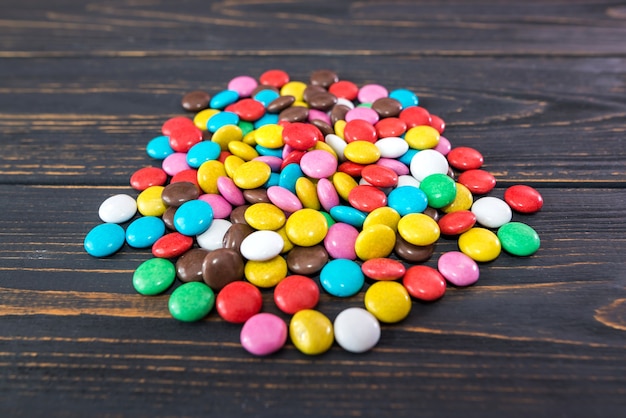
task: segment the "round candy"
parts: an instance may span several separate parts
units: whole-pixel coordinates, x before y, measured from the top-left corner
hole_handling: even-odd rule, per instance
[[[322,135],[318,128],[311,124],[296,122],[288,125],[282,130],[282,135],[284,143],[297,150],[307,150],[310,148],[314,147],[317,142],[322,139]]]
[[[229,248],[219,248],[209,252],[205,257],[202,267],[202,273],[203,281],[215,291],[219,291],[228,284],[237,281],[242,280],[244,276],[244,261],[239,252]]]
[[[352,296],[359,292],[363,286],[364,282],[364,276],[359,264],[351,260],[343,259],[334,259],[327,263],[322,269],[320,276],[320,282],[325,291],[334,296],[341,297],[347,297]]]
[[[274,301],[277,307],[283,312],[287,314],[293,314],[305,309],[312,309],[318,304],[320,292],[317,283],[313,280],[305,276],[299,275],[291,275],[283,279],[274,289]]]
[[[394,209],[390,207],[386,206],[384,207],[378,208],[368,214],[363,224],[363,228],[378,224],[382,224],[390,227],[393,231],[397,231],[397,225],[401,217],[399,213]]]
[[[233,174],[233,181],[240,189],[254,189],[262,186],[270,179],[271,169],[269,165],[261,161],[254,160],[246,162],[238,167]]]
[[[368,185],[358,185],[351,189],[348,195],[348,200],[352,207],[361,211],[368,213],[378,208],[386,206],[387,202],[387,197],[383,191],[376,187]]]
[[[324,216],[319,212],[312,209],[304,208],[291,214],[287,220],[285,226],[287,235],[289,239],[293,244],[301,246],[312,246],[322,242],[326,235],[328,230],[328,224]]]
[[[276,315],[269,313],[258,313],[247,320],[241,329],[240,340],[243,348],[250,353],[257,356],[266,356],[276,352],[282,348],[285,344],[287,339],[287,325],[281,318]]]
[[[204,233],[208,229],[213,221],[213,211],[210,205],[204,201],[200,200],[193,200],[183,203],[176,211],[174,217],[174,224],[177,231],[184,235],[193,236]]]
[[[202,141],[192,146],[187,153],[186,159],[188,166],[195,168],[199,168],[204,162],[212,160],[218,160],[221,150],[220,145],[212,141]]]
[[[193,246],[194,241],[192,237],[177,232],[173,232],[164,235],[155,242],[152,247],[152,253],[155,257],[166,258],[174,258],[183,254]]]
[[[408,268],[401,282],[411,296],[417,299],[428,302],[434,301],[440,298],[445,294],[446,286],[446,282],[443,276],[435,269],[431,267],[423,265],[416,265]]]
[[[504,193],[504,200],[511,208],[517,212],[524,213],[534,213],[539,211],[543,205],[543,198],[537,190],[529,186],[523,185],[515,185],[506,189]]]
[[[167,290],[174,282],[176,277],[176,270],[174,264],[169,260],[161,258],[153,258],[145,261],[138,266],[133,275],[132,282],[134,287],[137,292],[143,295],[155,295],[160,294]]]
[[[445,156],[437,151],[430,149],[425,149],[414,155],[410,163],[410,169],[411,175],[421,182],[425,178],[430,175],[435,173],[444,174],[448,173],[449,166]]]
[[[511,220],[512,216],[512,212],[511,209],[506,202],[496,197],[488,196],[476,200],[472,205],[471,210],[474,214],[478,223],[488,228],[498,228]]]
[[[264,203],[262,202],[253,204],[246,209],[244,215],[246,223],[258,230],[277,230],[285,224],[286,217],[283,211],[271,203]]]
[[[439,219],[438,223],[441,233],[445,235],[459,235],[473,227],[476,222],[476,217],[470,210],[461,210],[449,213],[448,213]]]
[[[221,161],[214,160],[204,162],[198,169],[197,176],[198,183],[204,193],[208,193],[217,194],[219,191],[217,187],[218,178],[227,175],[224,164]]]
[[[164,235],[165,231],[165,225],[161,218],[152,216],[146,216],[135,219],[127,228],[125,237],[127,242],[131,247],[138,248],[147,248],[152,246],[158,239]]]
[[[388,206],[394,210],[399,214],[403,216],[413,213],[420,213],[424,211],[428,205],[428,198],[424,192],[420,189],[412,186],[399,186],[392,190],[387,197],[388,201]]]
[[[197,186],[190,182],[178,182],[176,183],[171,183],[164,188],[161,194],[161,198],[166,205],[178,207],[188,201],[197,199],[199,196],[199,191]]]
[[[333,219],[337,222],[343,222],[358,228],[361,228],[366,218],[366,213],[350,206],[340,205],[331,208],[330,213]]]
[[[348,143],[344,150],[344,157],[349,161],[359,164],[372,164],[380,159],[380,152],[374,143],[361,140]]]
[[[456,196],[456,188],[454,180],[446,174],[435,173],[427,176],[420,183],[420,189],[426,194],[428,201],[428,205],[433,208],[441,208],[453,202]]]
[[[400,283],[393,281],[378,281],[369,287],[365,294],[364,301],[366,309],[376,317],[379,321],[387,323],[396,323],[406,318],[410,312],[412,303],[409,295],[407,291]]]
[[[267,195],[270,201],[279,208],[286,212],[290,213],[294,212],[303,208],[302,202],[298,198],[296,194],[285,188],[280,186],[271,186],[267,188]]]
[[[374,144],[378,138],[375,127],[369,122],[363,119],[354,119],[349,121],[344,128],[344,135],[343,137],[346,143],[350,143],[356,141],[366,141]],[[348,112],[347,117],[352,114],[358,110],[356,109]]]
[[[152,186],[162,186],[166,183],[167,179],[167,173],[163,169],[156,167],[145,167],[138,170],[131,176],[130,180],[130,184],[135,190],[142,191]]]
[[[409,128],[404,137],[411,149],[415,149],[422,150],[434,148],[438,145],[440,137],[439,132],[431,126],[422,125]]]
[[[178,259],[175,264],[176,270],[176,275],[182,282],[203,281],[202,274],[202,267],[204,259],[209,251],[201,248],[192,248],[180,257]]]
[[[236,281],[228,284],[221,289],[217,295],[216,302],[216,308],[220,317],[226,321],[232,323],[244,323],[251,317],[260,312],[262,305],[262,295],[260,291],[256,286],[244,281]]]
[[[325,315],[318,311],[310,309],[306,309],[300,311],[293,315],[289,325],[289,337],[296,348],[303,353],[309,355],[319,355],[329,350],[334,342],[333,326],[330,320]]]
[[[318,273],[323,267],[329,259],[328,253],[322,244],[308,247],[294,246],[288,253],[286,259],[289,270],[294,273],[304,275],[312,275]]]
[[[352,307],[341,311],[337,316],[333,324],[335,339],[340,346],[347,351],[354,353],[362,353],[370,350],[378,343],[381,333],[380,325],[376,317],[366,310],[358,307]]]
[[[144,216],[160,216],[166,211],[166,206],[161,197],[164,187],[162,186],[151,186],[142,191],[137,198],[137,210]]]
[[[224,219],[214,219],[207,230],[195,237],[199,247],[208,250],[215,250],[223,247],[224,237],[232,225],[232,223]]]
[[[449,204],[441,208],[440,208],[442,212],[447,213],[452,213],[452,212],[468,210],[470,209],[473,203],[473,196],[470,191],[467,187],[460,183],[455,183],[456,190],[456,194],[454,200]]]
[[[337,171],[337,158],[332,154],[326,151],[320,150],[313,150],[304,154],[300,162],[300,166],[304,174],[313,179],[320,179],[329,177]]]
[[[495,233],[487,229],[474,227],[461,234],[458,240],[458,245],[460,250],[474,260],[480,262],[487,262],[496,259],[499,255],[501,251],[501,243]]]
[[[104,223],[96,226],[89,231],[84,240],[84,248],[87,253],[94,257],[106,257],[115,253],[120,249],[121,249],[125,241],[125,234],[124,230],[120,225],[113,223]]]
[[[518,256],[529,256],[535,253],[540,247],[540,239],[536,231],[527,224],[519,222],[510,222],[503,225],[498,229],[497,234],[503,249],[509,253]]]
[[[169,310],[172,317],[180,321],[187,322],[194,322],[203,319],[213,308],[215,301],[215,295],[212,289],[202,282],[189,282],[184,283],[174,290],[170,296],[168,303]]]
[[[258,261],[250,260],[245,263],[244,270],[244,275],[249,282],[261,288],[270,288],[275,286],[286,277],[288,269],[286,261],[282,256],[278,255],[268,260],[262,261]]]
[[[461,252],[457,251],[451,251],[441,255],[438,261],[438,270],[446,280],[456,286],[462,287],[474,284],[479,279],[479,269],[477,264],[473,259]]]
[[[263,261],[273,258],[281,253],[284,245],[283,239],[279,233],[269,230],[260,230],[247,235],[240,244],[240,251],[242,256],[248,260]]]
[[[337,259],[343,258],[344,259],[355,260],[357,256],[355,249],[355,242],[360,232],[355,227],[349,224],[341,222],[334,223],[336,224],[331,225],[325,238],[324,239],[324,246],[330,256]]]
[[[496,180],[494,176],[485,170],[479,169],[466,170],[458,176],[457,181],[465,186],[474,194],[485,194],[491,191],[496,186]]]
[[[411,244],[419,246],[424,246],[432,244],[436,242],[440,235],[440,230],[437,222],[427,215],[420,213],[412,213],[402,217],[398,223],[398,232],[402,238]]]
[[[454,168],[464,171],[472,169],[479,169],[483,165],[484,159],[481,153],[476,149],[469,147],[457,147],[450,150],[450,151],[446,156],[450,165]]]
[[[396,234],[394,230],[388,226],[381,224],[375,224],[363,229],[357,237],[354,246],[357,257],[362,260],[367,260],[386,257],[393,251],[396,241]]]
[[[395,187],[398,182],[398,174],[390,168],[383,166],[373,164],[375,165],[366,165],[361,172],[361,177],[371,185],[377,187],[385,188],[388,187]]]
[[[362,271],[366,277],[376,280],[396,280],[401,278],[405,275],[406,271],[404,264],[397,260],[389,258],[372,258],[365,261],[361,266]]]

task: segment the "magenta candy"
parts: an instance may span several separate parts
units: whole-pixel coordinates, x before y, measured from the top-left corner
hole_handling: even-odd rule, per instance
[[[330,227],[324,240],[324,246],[329,255],[333,258],[338,259],[344,259],[355,260],[357,257],[355,249],[355,243],[358,236],[359,232],[356,228],[346,223],[339,222],[330,226]]]
[[[282,164],[283,160],[281,158],[273,156],[258,156],[260,157],[256,157],[252,160],[256,161],[260,161],[265,163],[270,167],[272,172],[279,172],[282,166]]]
[[[328,152],[323,150],[312,150],[304,154],[300,162],[300,166],[304,174],[315,179],[320,179],[329,177],[337,171],[337,160],[335,156]]]
[[[282,210],[286,212],[292,213],[303,208],[303,206],[301,202],[297,196],[289,190],[283,187],[279,186],[272,186],[267,189],[267,195],[270,201],[276,206]]]
[[[314,109],[309,109],[308,116],[308,121],[311,122],[314,120],[321,120],[326,123],[330,125],[331,124],[331,120],[328,114],[327,113],[320,110]]]
[[[339,205],[339,196],[334,186],[331,181],[325,178],[323,178],[318,181],[317,186],[317,191],[318,199],[322,207],[327,211],[336,206]]]
[[[373,126],[379,121],[379,117],[378,113],[374,110],[370,108],[366,107],[357,107],[350,110],[346,113],[345,117],[346,123],[355,120],[363,120],[367,122],[372,125],[372,129],[376,132]]]
[[[175,152],[166,157],[162,162],[162,168],[169,176],[173,176],[180,172],[190,169],[187,163],[186,158],[187,154]]]
[[[230,215],[232,211],[232,207],[230,203],[222,196],[217,194],[203,194],[197,198],[206,202],[210,205],[213,210],[213,215],[214,219],[227,219]]]
[[[273,353],[279,350],[285,345],[287,338],[287,325],[281,318],[276,315],[269,313],[258,313],[247,320],[241,329],[240,338],[241,343],[244,349],[254,355],[261,356],[265,356]]]
[[[389,158],[380,158],[375,164],[392,169],[398,176],[403,175],[409,175],[410,171],[409,167],[403,163],[397,160]]]
[[[234,206],[240,206],[246,203],[243,193],[235,184],[233,180],[226,176],[222,176],[217,179],[217,186],[218,190],[223,197],[230,203]]]
[[[479,279],[479,269],[477,263],[468,256],[461,252],[457,251],[453,251],[442,254],[438,261],[438,269],[441,274],[447,281],[456,286],[462,287],[474,284]]]
[[[236,91],[239,95],[239,97],[249,97],[257,86],[258,84],[255,78],[248,76],[244,75],[242,76],[238,76],[230,80],[228,84],[228,89]]]
[[[384,86],[377,84],[367,84],[360,88],[357,94],[358,101],[362,103],[372,103],[378,99],[388,97],[388,90]]]
[[[443,155],[445,156],[450,152],[452,147],[450,141],[446,138],[444,136],[440,136],[437,146],[433,149],[439,152]]]

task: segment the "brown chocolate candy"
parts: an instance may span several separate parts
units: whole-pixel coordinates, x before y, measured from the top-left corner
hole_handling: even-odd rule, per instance
[[[313,85],[318,85],[327,88],[334,83],[340,80],[338,76],[334,71],[328,70],[321,70],[317,70],[312,73],[310,77],[310,83]]]
[[[223,247],[235,250],[235,251],[240,252],[241,242],[250,234],[256,230],[245,223],[233,223],[229,228],[225,234],[223,238]]]
[[[329,124],[322,120],[318,119],[312,119],[311,124],[315,126],[321,131],[324,136],[324,137],[329,134],[333,134],[334,133],[334,129]]]
[[[203,281],[202,270],[203,262],[206,256],[209,252],[208,250],[200,248],[195,248],[188,251],[178,258],[176,262],[176,275],[182,282]]]
[[[192,112],[196,112],[207,108],[209,105],[211,99],[211,95],[205,91],[197,90],[186,93],[182,98],[181,103],[182,107],[186,110]]]
[[[255,189],[247,189],[243,191],[243,195],[245,200],[250,204],[259,203],[271,203],[271,202],[267,195],[267,190],[262,188]]]
[[[328,261],[329,256],[323,245],[315,245],[310,247],[304,247],[296,246],[290,250],[286,258],[288,269],[295,274],[308,275],[314,274],[320,271]]]
[[[161,197],[164,203],[169,206],[177,207],[188,201],[197,199],[200,194],[198,187],[194,183],[188,182],[177,182],[175,183],[170,183],[163,189]]]
[[[307,101],[311,108],[326,111],[332,108],[337,102],[337,97],[330,93],[325,91],[319,93],[313,94]]]
[[[308,108],[300,106],[294,106],[286,108],[279,113],[279,121],[296,122],[303,122],[307,121],[308,117]]]
[[[245,212],[250,205],[243,205],[233,208],[229,217],[230,222],[234,224],[238,224],[240,223],[247,224],[247,223],[244,216]]]
[[[166,210],[161,217],[166,227],[170,230],[176,230],[174,223],[174,216],[177,209],[177,207],[173,206],[169,206]]]
[[[244,261],[241,255],[236,250],[225,248],[220,248],[209,252],[205,257],[202,266],[202,276],[205,283],[215,291],[219,291],[229,283],[243,279],[244,275]]]
[[[316,94],[326,92],[326,89],[320,86],[310,85],[309,85],[304,89],[303,94],[303,100],[308,103],[310,104],[310,98]]]
[[[429,207],[426,208],[423,213],[428,216],[432,218],[433,220],[438,221],[440,215],[437,209],[433,208],[429,206]]]
[[[338,104],[334,106],[333,107],[330,113],[330,117],[332,125],[334,125],[337,121],[341,120],[345,120],[346,113],[351,109],[347,106],[342,104]]]
[[[267,112],[272,113],[278,113],[292,105],[295,101],[295,96],[286,95],[285,96],[281,96],[275,99],[267,105]]]
[[[417,263],[422,262],[428,260],[432,256],[434,249],[434,244],[429,245],[425,246],[420,246],[414,245],[410,243],[405,240],[397,233],[395,248],[394,249],[396,255],[401,259],[408,262],[413,263]]]
[[[376,111],[381,118],[392,117],[399,115],[402,109],[402,104],[395,99],[387,97],[383,97],[385,98],[380,98],[374,101],[371,108]]]

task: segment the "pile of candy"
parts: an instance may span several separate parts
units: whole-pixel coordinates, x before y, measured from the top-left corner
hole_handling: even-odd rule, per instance
[[[170,118],[162,125],[162,134],[147,144],[147,155],[160,161],[160,167],[142,167],[130,177],[130,186],[139,192],[136,198],[126,194],[111,195],[98,209],[102,222],[85,235],[84,248],[93,257],[108,257],[127,245],[134,248],[150,248],[154,257],[140,264],[133,275],[132,285],[142,296],[165,293],[178,279],[181,283],[171,293],[167,307],[175,319],[188,322],[201,320],[214,309],[224,321],[243,324],[239,341],[252,354],[262,356],[281,350],[288,338],[303,353],[313,355],[327,351],[334,343],[351,352],[367,352],[380,341],[380,323],[397,323],[408,316],[414,300],[433,301],[443,297],[447,285],[470,286],[479,279],[479,263],[494,260],[502,251],[525,257],[537,252],[541,241],[532,226],[512,220],[512,211],[531,214],[540,210],[544,201],[536,189],[522,184],[507,188],[502,199],[486,195],[495,187],[496,179],[484,169],[482,153],[470,147],[453,147],[443,135],[444,121],[419,104],[417,94],[407,89],[388,90],[380,84],[357,85],[326,69],[312,72],[309,82],[293,81],[283,70],[268,70],[257,79],[244,75],[233,78],[225,89],[213,95],[199,90],[184,95],[181,106],[195,116]],[[364,306],[347,308],[332,321],[316,308],[322,290],[338,298],[354,297],[365,288]],[[458,237],[458,250],[441,254],[436,269],[426,265],[440,236]],[[277,308],[290,317],[288,323],[275,313],[263,312],[262,290],[272,292]]]

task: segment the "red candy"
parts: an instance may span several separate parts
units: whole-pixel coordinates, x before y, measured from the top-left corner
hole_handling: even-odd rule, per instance
[[[283,129],[282,135],[284,143],[296,150],[304,151],[315,146],[316,142],[323,140],[323,136],[320,130],[312,124],[298,122],[287,124]]]
[[[305,153],[305,151],[298,150],[294,150],[287,154],[283,159],[283,161],[281,165],[281,170],[288,165],[293,163],[298,164],[302,158],[302,157]]]
[[[537,190],[529,186],[523,185],[516,185],[508,188],[504,194],[504,201],[514,210],[521,213],[534,213],[540,210],[543,205],[543,198]]]
[[[216,308],[220,317],[226,321],[232,323],[244,323],[251,317],[261,311],[262,305],[262,295],[259,289],[255,286],[248,282],[242,281],[234,281],[223,287],[219,292],[216,299]]]
[[[290,275],[281,280],[276,286],[274,290],[274,300],[277,307],[283,312],[287,314],[293,314],[301,310],[314,308],[318,304],[320,292],[317,283],[313,280],[305,276],[299,275]]]
[[[373,186],[367,185],[359,185],[351,189],[348,195],[348,200],[352,207],[367,213],[371,212],[374,210],[387,204],[387,196],[383,191]]]
[[[172,132],[186,128],[195,127],[194,123],[190,118],[182,116],[178,116],[180,117],[175,117],[171,118],[164,122],[161,128],[163,135],[170,136]]]
[[[467,187],[472,194],[486,194],[494,188],[496,184],[496,180],[494,176],[485,170],[479,169],[472,169],[474,170],[469,170],[462,173],[458,176],[457,181]]]
[[[361,173],[361,177],[371,185],[377,187],[383,188],[396,186],[398,182],[398,176],[396,172],[389,168],[381,165],[372,164],[367,166],[362,169]]]
[[[197,186],[199,186],[197,178],[197,170],[192,168],[180,171],[171,178],[170,183],[183,182],[189,182],[193,183]]]
[[[184,127],[172,129],[169,136],[169,142],[172,149],[177,152],[187,152],[194,145],[202,141],[203,137],[202,131],[195,126],[189,127]]]
[[[461,210],[446,214],[438,220],[438,223],[441,233],[445,235],[458,235],[471,229],[476,224],[476,216],[470,210]]]
[[[155,167],[145,167],[138,170],[131,176],[130,180],[130,184],[135,190],[142,191],[152,186],[161,186],[165,184],[167,180],[167,175],[163,169]]]
[[[402,283],[412,297],[424,301],[434,301],[440,298],[445,294],[446,288],[446,282],[443,276],[435,269],[431,267],[423,265],[418,265],[408,268],[403,278]]]
[[[353,177],[360,177],[362,171],[365,166],[361,164],[352,162],[350,161],[345,161],[339,165],[337,171],[339,171],[347,174]]]
[[[376,130],[378,138],[395,137],[399,137],[404,134],[407,130],[407,126],[405,122],[398,118],[393,117],[390,117],[379,120],[374,126]]]
[[[418,106],[411,106],[402,110],[399,115],[399,119],[406,123],[408,129],[416,126],[425,125],[431,125],[431,117],[429,113],[425,108]]]
[[[186,236],[177,232],[173,232],[165,235],[158,239],[152,246],[152,253],[155,257],[164,258],[173,258],[181,256],[193,246],[194,238],[189,236]]]
[[[239,116],[241,120],[253,122],[261,118],[265,113],[265,109],[264,105],[260,102],[256,100],[250,98],[246,98],[240,100],[233,105],[231,111]]]
[[[397,280],[404,276],[406,269],[404,265],[400,261],[388,258],[374,258],[365,261],[361,267],[363,274],[368,277],[375,280]]]
[[[476,149],[469,147],[455,147],[446,156],[449,163],[453,168],[464,171],[472,169],[479,169],[483,165],[484,159],[482,154]]]
[[[374,143],[376,142],[378,138],[376,130],[373,125],[366,121],[361,119],[355,119],[347,122],[344,128],[344,140],[349,143],[359,140]]]
[[[343,80],[334,83],[328,88],[328,92],[332,94],[338,98],[344,98],[348,100],[354,100],[357,98],[359,87],[355,84],[349,81]]]
[[[281,87],[290,81],[290,77],[286,72],[282,70],[275,69],[273,70],[269,70],[260,75],[259,80],[260,84],[274,87],[279,88]]]
[[[444,132],[445,128],[445,122],[440,117],[430,114],[431,120],[430,125],[435,129],[441,134]]]

